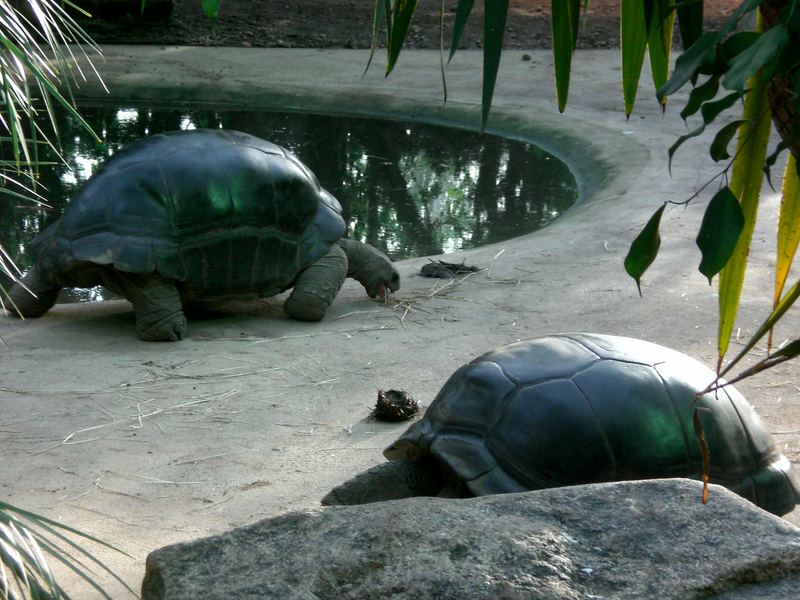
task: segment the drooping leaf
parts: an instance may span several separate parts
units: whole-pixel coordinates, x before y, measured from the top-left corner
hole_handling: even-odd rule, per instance
[[[710,147],[710,155],[715,162],[729,159],[728,146],[741,125],[748,121],[739,119],[727,124],[718,131]]]
[[[782,196],[777,235],[774,302],[774,306],[778,305],[800,241],[800,179],[797,172],[795,157],[790,154],[785,167],[782,190]]]
[[[494,0],[485,6],[483,65],[483,84],[481,129],[484,129],[487,123],[502,52],[502,47],[509,4],[509,0]]]
[[[564,112],[567,102],[571,69],[571,62],[577,39],[577,33],[578,13],[580,9],[580,0],[552,0],[551,7],[551,26],[557,101],[559,112]]]
[[[696,241],[697,245],[701,251],[702,257],[699,269],[708,279],[710,284],[713,277],[722,270],[730,258],[744,226],[744,217],[740,204],[729,188],[725,186],[716,193],[707,206]]]
[[[377,47],[377,38],[381,23],[383,20],[385,12],[385,0],[375,0],[371,33],[371,41],[369,57],[364,71],[361,77],[364,77],[368,71],[374,56],[375,51]]]
[[[703,103],[715,97],[719,88],[719,78],[715,76],[710,78],[702,84],[693,88],[686,105],[680,113],[681,118],[685,121],[690,116],[696,113],[700,108]]]
[[[221,0],[200,0],[201,7],[206,15],[212,23],[212,28],[217,20]]]
[[[752,31],[740,31],[732,35],[719,45],[719,59],[723,61],[727,65],[743,52],[752,46],[761,36],[760,32]]]
[[[751,122],[742,125],[740,129],[730,186],[732,192],[739,200],[745,219],[745,225],[730,260],[720,274],[719,287],[719,313],[718,348],[720,361],[724,357],[727,351],[738,308],[747,260],[755,224],[761,186],[763,181],[763,171],[761,167],[765,158],[771,125],[766,90],[766,82],[762,71],[758,71],[747,83],[749,91],[746,97],[742,117]],[[761,30],[764,26],[762,18],[758,14],[757,21],[757,29]]]
[[[700,110],[703,122],[699,127],[689,133],[679,137],[673,145],[669,148],[668,153],[669,160],[668,166],[671,170],[671,162],[674,155],[678,148],[686,141],[703,133],[707,125],[713,122],[720,113],[734,104],[740,97],[737,91],[732,93],[718,100],[703,103]]]
[[[700,0],[679,2],[676,7],[676,14],[678,21],[681,38],[682,47],[685,53],[703,34],[703,22],[704,2]]]
[[[620,9],[621,48],[622,62],[622,81],[624,105],[626,116],[630,116],[634,105],[648,39],[643,0],[621,0]]]
[[[708,32],[702,36],[685,52],[676,59],[675,70],[665,85],[658,89],[657,94],[658,98],[660,99],[673,93],[681,88],[686,83],[695,76],[698,69],[714,52],[714,45],[718,38],[718,32]]]
[[[632,243],[624,261],[624,266],[627,273],[635,280],[640,296],[642,295],[640,281],[642,276],[652,263],[657,255],[661,241],[659,230],[660,223],[666,204],[661,205],[650,218],[643,229]]]
[[[390,13],[391,17],[391,31],[389,32],[387,26],[387,75],[391,72],[396,64],[399,54],[407,36],[412,18],[419,0],[396,0],[392,5]]]
[[[667,82],[669,73],[670,49],[671,51],[674,15],[669,9],[670,0],[659,0],[656,9],[651,16],[651,24],[648,36],[648,51],[650,62],[652,78],[656,91]],[[666,97],[659,98],[662,108],[666,105]]]
[[[782,24],[778,24],[764,33],[749,47],[736,56],[730,63],[730,68],[722,80],[722,85],[728,89],[743,92],[746,81],[756,73],[759,69],[763,68],[775,58],[789,42],[788,29]]]
[[[465,26],[470,15],[474,4],[474,0],[459,0],[454,21],[451,45],[448,59],[448,63],[452,59],[459,45]]]

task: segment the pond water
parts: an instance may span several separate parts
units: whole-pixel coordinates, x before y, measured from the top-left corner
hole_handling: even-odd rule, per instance
[[[26,249],[36,234],[58,218],[76,189],[84,182],[104,159],[136,139],[164,131],[198,128],[225,128],[242,130],[289,148],[316,174],[322,186],[336,196],[342,204],[349,237],[373,244],[395,259],[449,253],[515,237],[542,228],[568,209],[577,199],[577,183],[565,164],[535,145],[452,128],[397,121],[297,113],[233,110],[170,110],[140,106],[115,107],[106,105],[81,107],[82,114],[104,142],[99,144],[68,115],[59,113],[60,135],[66,164],[56,162],[42,167],[39,179],[51,208],[37,207],[10,197],[0,200],[0,243],[22,269],[31,263]],[[88,300],[101,299],[105,293],[97,289],[68,299]]]

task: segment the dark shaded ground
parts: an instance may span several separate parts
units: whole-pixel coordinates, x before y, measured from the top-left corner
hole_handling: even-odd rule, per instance
[[[370,46],[373,0],[222,0],[219,16],[213,32],[210,22],[201,9],[200,0],[175,0],[171,17],[147,20],[127,16],[117,20],[96,20],[82,23],[99,43],[114,43],[283,47],[309,47],[366,48]],[[505,41],[507,48],[528,49],[550,47],[550,0],[512,0]],[[591,0],[578,47],[601,48],[618,46],[619,0]],[[435,48],[439,46],[440,32],[439,1],[421,0],[415,15],[407,45],[413,48]],[[478,2],[462,39],[462,48],[479,48],[483,25],[482,2]],[[706,16],[709,23],[717,23],[739,3],[731,0],[705,0]],[[450,28],[457,0],[445,0],[445,47],[449,46]]]

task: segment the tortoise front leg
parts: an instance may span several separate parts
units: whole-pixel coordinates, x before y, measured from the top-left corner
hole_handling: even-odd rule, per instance
[[[182,310],[181,298],[175,283],[156,274],[135,274],[109,271],[103,274],[103,285],[128,299],[133,305],[136,319],[137,333],[143,341],[176,341],[185,338],[187,322]]]
[[[61,287],[42,274],[39,268],[35,266],[21,279],[21,283],[14,283],[7,291],[11,314],[23,318],[31,318],[40,317],[50,309],[55,303]]]
[[[328,253],[300,273],[294,285],[293,291],[284,303],[284,311],[293,319],[309,321],[320,321],[341,287],[346,277],[348,268],[348,261],[344,251],[338,245],[333,244]]]

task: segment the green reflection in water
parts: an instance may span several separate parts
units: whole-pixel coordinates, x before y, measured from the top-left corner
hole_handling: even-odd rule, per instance
[[[395,259],[449,253],[507,239],[542,228],[571,206],[577,198],[577,185],[567,166],[535,145],[446,127],[394,121],[297,113],[251,111],[167,110],[143,107],[111,107],[106,105],[82,107],[82,114],[105,142],[98,145],[67,114],[59,114],[61,137],[66,164],[56,163],[41,168],[40,180],[51,209],[37,208],[9,198],[0,199],[0,241],[21,268],[30,264],[25,248],[37,233],[58,218],[74,192],[103,160],[129,143],[144,136],[177,129],[219,127],[242,130],[289,148],[316,174],[321,184],[342,202],[349,237],[371,243]],[[93,290],[77,295],[80,300],[100,299],[105,292]]]

